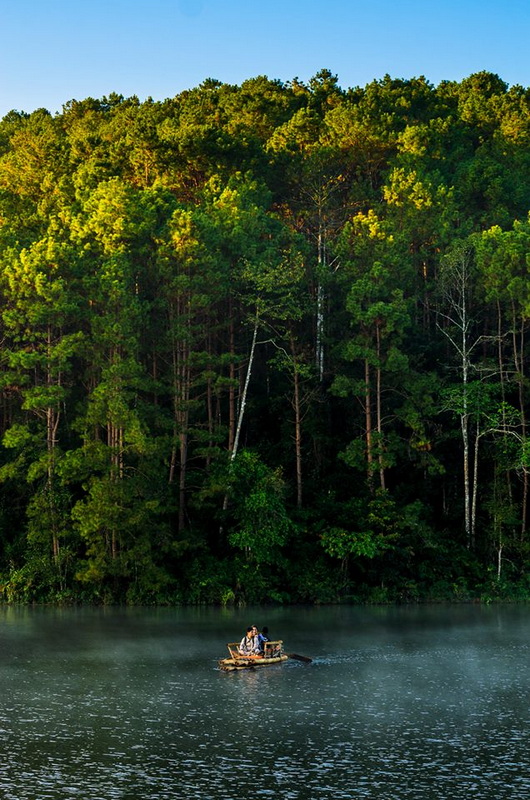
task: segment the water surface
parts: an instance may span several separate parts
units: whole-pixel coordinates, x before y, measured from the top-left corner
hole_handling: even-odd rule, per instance
[[[117,610],[0,608],[0,795],[7,800],[157,800],[183,798],[190,800],[228,800],[251,797],[296,800],[343,798],[516,800],[530,797],[529,747],[530,697],[529,658],[530,610],[525,607],[472,607],[390,608]],[[284,637],[288,649],[315,658],[311,666],[293,660],[277,667],[227,674],[215,668],[227,642],[239,638],[248,623],[268,624],[274,637]]]

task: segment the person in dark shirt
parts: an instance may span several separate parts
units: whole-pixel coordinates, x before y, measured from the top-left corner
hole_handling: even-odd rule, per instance
[[[255,624],[252,629],[254,636],[257,637],[259,643],[260,651],[263,655],[265,652],[265,643],[270,642],[270,637],[269,632],[267,626],[263,626],[261,633]],[[268,656],[273,654],[271,653],[267,653]]]

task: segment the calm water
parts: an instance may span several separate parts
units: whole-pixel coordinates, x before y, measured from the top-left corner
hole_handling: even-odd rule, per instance
[[[530,608],[435,607],[394,609],[176,610],[72,610],[0,608],[0,796],[5,800],[178,800],[246,800],[251,797],[301,800],[333,798],[511,800],[530,797]],[[217,658],[223,656],[226,642],[238,638],[248,623],[268,624],[272,634],[285,639],[288,650],[315,657],[311,666],[296,661],[252,672],[222,673],[216,669]]]

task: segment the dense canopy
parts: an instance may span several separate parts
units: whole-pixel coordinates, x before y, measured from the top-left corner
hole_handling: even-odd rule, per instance
[[[434,87],[423,78],[399,80],[387,76],[362,88],[343,90],[327,69],[306,84],[255,77],[235,87],[210,80],[163,103],[116,96],[69,101],[60,114],[11,112],[0,123],[0,588],[6,601],[181,603],[372,601],[527,596],[529,485],[527,338],[530,320],[530,91],[485,72]]]

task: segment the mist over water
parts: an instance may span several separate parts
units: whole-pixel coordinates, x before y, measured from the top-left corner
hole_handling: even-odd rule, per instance
[[[267,609],[0,609],[0,796],[6,800],[161,800],[167,798],[222,800],[251,797],[296,800],[343,798],[380,798],[386,800],[475,798],[497,800],[530,797],[530,679],[529,675],[530,607],[462,607]],[[252,671],[225,674],[216,669],[217,659],[224,656],[226,642],[239,639],[246,625],[268,625],[273,636],[285,639],[286,649],[315,658],[311,666],[296,661]]]

